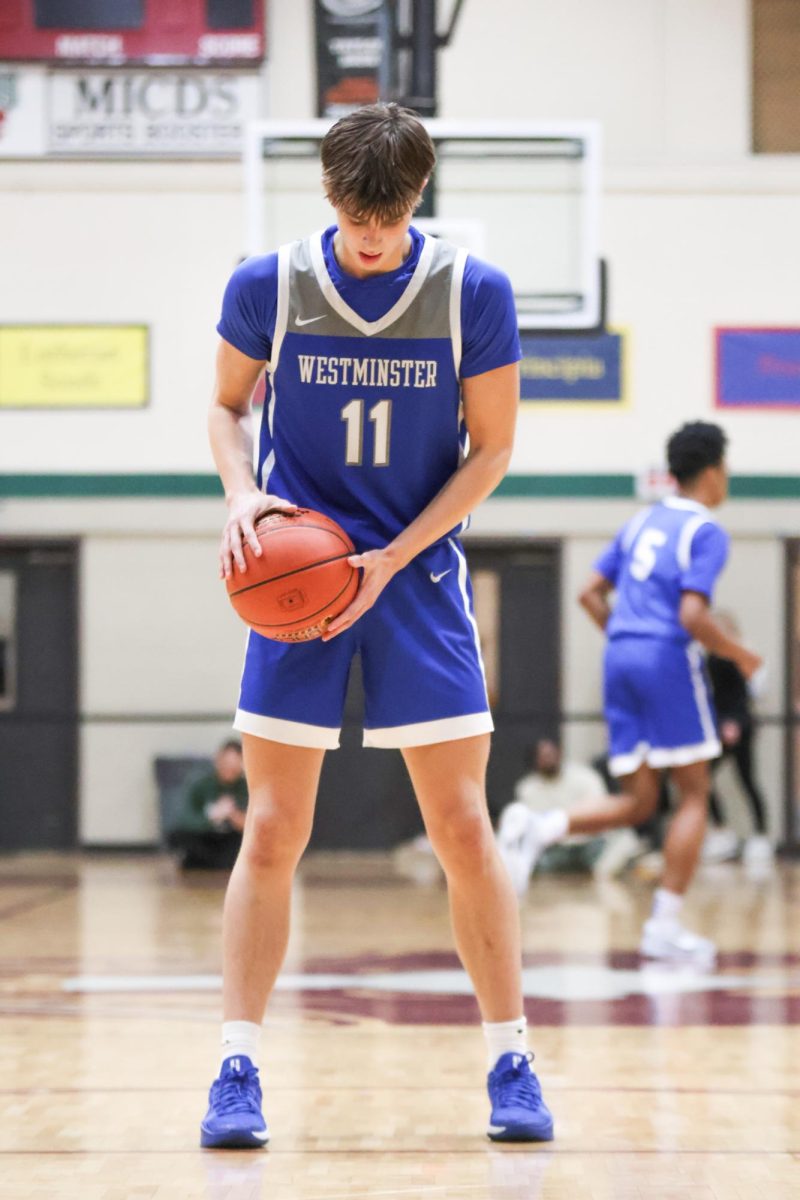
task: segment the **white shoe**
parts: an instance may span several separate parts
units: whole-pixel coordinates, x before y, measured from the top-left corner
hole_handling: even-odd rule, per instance
[[[497,833],[498,850],[511,878],[514,889],[519,896],[523,895],[527,889],[530,877],[545,847],[545,843],[540,834],[538,816],[520,802],[514,802],[503,809]]]
[[[645,923],[640,944],[640,954],[644,957],[675,962],[690,962],[709,966],[714,963],[716,956],[716,947],[713,942],[689,931],[675,919],[651,918]]]
[[[754,835],[745,842],[743,853],[743,861],[746,866],[771,866],[774,860],[774,849],[767,835]]]
[[[718,863],[734,860],[739,854],[739,838],[733,830],[723,827],[710,829],[705,837],[701,854],[702,861],[706,863]]]

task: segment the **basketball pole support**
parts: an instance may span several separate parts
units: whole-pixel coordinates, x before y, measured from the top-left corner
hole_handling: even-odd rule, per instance
[[[394,5],[395,31],[393,53],[398,49],[409,49],[411,53],[411,67],[408,94],[399,93],[396,98],[402,104],[415,110],[425,119],[436,118],[438,109],[438,88],[437,55],[439,50],[448,46],[452,39],[464,0],[456,0],[447,31],[440,35],[437,30],[437,0],[411,0],[411,29],[409,35],[402,35],[396,30],[397,13]],[[434,218],[436,214],[436,188],[434,174],[429,181],[417,212],[420,217]]]

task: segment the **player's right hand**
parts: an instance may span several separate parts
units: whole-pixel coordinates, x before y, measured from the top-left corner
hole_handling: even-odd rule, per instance
[[[234,562],[241,573],[247,570],[243,550],[243,540],[247,542],[255,556],[261,556],[262,550],[254,529],[258,518],[271,511],[294,512],[298,506],[282,498],[255,490],[231,494],[228,503],[228,517],[223,532],[220,549],[220,578],[227,578],[232,574]]]
[[[758,655],[743,646],[737,659],[737,665],[746,679],[750,679],[759,669],[763,664],[763,659]]]

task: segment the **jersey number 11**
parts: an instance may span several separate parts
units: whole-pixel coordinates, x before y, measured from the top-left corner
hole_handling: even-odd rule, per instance
[[[360,399],[354,399],[341,409],[341,419],[346,425],[345,463],[349,466],[361,466],[363,461],[364,419],[365,402]],[[368,412],[368,420],[374,424],[372,465],[376,467],[388,466],[390,453],[390,433],[392,401],[387,398],[376,403]]]

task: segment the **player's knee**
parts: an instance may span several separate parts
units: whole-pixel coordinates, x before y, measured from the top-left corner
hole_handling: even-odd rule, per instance
[[[293,816],[273,809],[257,808],[249,814],[243,840],[242,853],[247,857],[249,865],[257,869],[267,869],[279,867],[294,867],[301,856],[310,836],[310,827]]]
[[[630,823],[635,826],[643,824],[652,818],[656,811],[658,804],[658,794],[640,798],[636,802],[633,809]]]
[[[686,788],[681,791],[679,801],[680,807],[686,807],[707,808],[709,803],[710,789],[704,785],[692,788]]]
[[[451,810],[431,834],[431,839],[445,871],[474,870],[489,859],[494,843],[492,829],[484,807],[475,803],[466,803]]]

